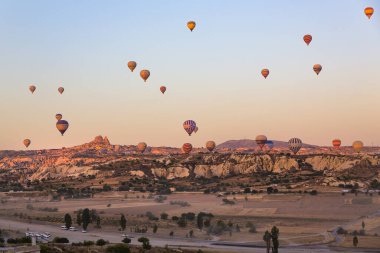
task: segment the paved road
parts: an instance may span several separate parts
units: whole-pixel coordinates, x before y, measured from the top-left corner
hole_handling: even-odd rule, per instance
[[[91,231],[87,233],[82,233],[79,231],[74,232],[70,231],[62,230],[57,226],[31,223],[27,223],[20,221],[15,221],[4,218],[0,218],[0,227],[3,229],[17,230],[23,233],[28,230],[34,232],[49,232],[54,237],[67,237],[72,242],[82,242],[85,240],[90,240],[94,241],[101,238],[109,241],[112,243],[120,243],[122,238],[120,232],[104,231]],[[196,239],[189,239],[176,237],[172,238],[160,237],[157,235],[150,234],[145,236],[147,236],[153,246],[165,247],[166,244],[171,247],[192,248],[203,248],[219,252],[233,251],[240,252],[261,253],[265,252],[265,249],[252,243],[238,243],[202,240]],[[349,253],[353,252],[357,253],[362,252],[380,252],[377,250],[367,250],[351,248],[329,247],[326,245],[316,245],[312,246],[294,246],[282,247],[280,253],[320,253],[343,252]],[[137,238],[142,235],[134,234],[130,234],[133,236],[132,243],[138,245]]]

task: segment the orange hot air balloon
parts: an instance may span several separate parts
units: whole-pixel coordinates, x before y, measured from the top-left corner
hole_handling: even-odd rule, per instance
[[[263,69],[261,72],[261,73],[265,79],[266,79],[269,74],[269,69]]]
[[[352,146],[355,151],[359,153],[362,149],[364,145],[362,141],[357,141],[353,142]]]
[[[192,32],[196,25],[197,24],[193,21],[189,21],[187,24],[187,26],[190,30]]]
[[[303,37],[304,42],[308,45],[310,44],[312,40],[312,36],[308,34]]]
[[[132,72],[133,72],[137,65],[138,64],[134,61],[129,61],[127,65],[128,65],[128,67],[131,71]]]
[[[192,150],[192,144],[188,143],[185,143],[184,145],[183,143],[182,150],[185,154],[189,154]]]
[[[333,147],[338,149],[339,147],[340,149],[341,144],[341,140],[339,139],[334,139],[332,142]]]
[[[69,126],[69,123],[67,121],[63,120],[59,120],[58,122],[57,120],[56,127],[58,130],[62,135],[62,137],[68,128]]]
[[[62,114],[56,114],[56,116],[55,116],[57,120],[58,121],[62,119]]]
[[[321,73],[322,67],[320,64],[315,64],[313,67],[314,72],[318,75],[319,75],[320,71]]]
[[[166,87],[165,86],[161,86],[160,89],[160,90],[162,93],[163,95],[166,91]]]
[[[26,139],[23,141],[23,145],[24,144],[27,149],[31,143],[30,139]]]
[[[32,85],[28,87],[30,88],[28,89],[31,91],[32,95],[36,89],[36,86]]]
[[[148,79],[150,75],[150,71],[148,70],[141,70],[140,73],[141,78],[144,80],[145,83],[147,79]]]
[[[212,152],[215,148],[216,147],[216,143],[213,141],[207,141],[206,143],[206,147],[208,150],[208,151]]]
[[[137,149],[138,151],[142,153],[144,152],[147,146],[148,145],[144,142],[140,142],[139,144],[138,142]]]
[[[365,14],[368,18],[369,19],[370,19],[374,12],[374,9],[372,7],[369,7],[365,8],[364,12]]]
[[[59,87],[58,90],[61,95],[64,91],[64,88],[63,87]]]

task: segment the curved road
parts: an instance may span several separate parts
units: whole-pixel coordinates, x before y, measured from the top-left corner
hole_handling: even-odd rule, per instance
[[[94,241],[101,238],[107,240],[112,243],[120,243],[122,239],[120,232],[102,231],[91,231],[87,233],[82,233],[79,231],[74,232],[60,229],[61,228],[51,225],[47,225],[31,223],[27,223],[20,221],[15,221],[4,218],[0,218],[0,226],[2,229],[17,230],[22,233],[28,230],[34,232],[49,232],[54,237],[67,237],[72,242],[82,242],[85,240],[90,240]],[[261,253],[265,252],[264,248],[253,243],[240,243],[217,241],[211,241],[196,239],[191,239],[176,237],[170,238],[162,237],[152,234],[145,235],[150,239],[151,245],[156,246],[165,247],[167,244],[169,247],[180,248],[203,248],[219,252],[232,251],[240,252]],[[380,252],[377,250],[368,249],[368,250],[352,248],[330,247],[326,245],[319,245],[307,246],[301,245],[299,246],[289,246],[280,248],[280,253],[303,253],[316,252],[320,253],[337,252]],[[137,237],[142,236],[141,234],[127,233],[136,237],[132,239],[132,244],[141,245],[137,241]]]

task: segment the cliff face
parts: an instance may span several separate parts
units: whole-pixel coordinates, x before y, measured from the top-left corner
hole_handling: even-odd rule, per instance
[[[193,154],[189,156],[178,154],[168,154],[169,148],[153,148],[156,152],[145,154],[135,154],[135,146],[118,146],[111,145],[107,137],[98,136],[91,142],[68,149],[32,151],[4,151],[0,157],[0,180],[6,181],[8,176],[19,177],[21,181],[27,179],[32,180],[48,178],[78,177],[82,175],[94,175],[100,178],[104,176],[128,175],[135,177],[147,177],[164,178],[171,180],[178,178],[189,178],[189,179],[236,176],[241,175],[250,175],[260,172],[269,172],[280,174],[304,171],[322,172],[324,176],[323,183],[331,185],[337,182],[336,178],[344,173],[358,177],[365,176],[369,178],[379,178],[380,156],[373,154],[354,155],[350,154],[343,155],[331,154],[313,154],[294,156],[279,154],[263,154],[219,153]],[[112,165],[118,162],[118,166]],[[102,166],[108,169],[102,170]]]

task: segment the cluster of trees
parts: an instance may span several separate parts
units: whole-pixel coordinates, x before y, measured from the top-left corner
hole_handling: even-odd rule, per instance
[[[83,209],[79,209],[77,212],[76,218],[76,222],[78,226],[82,226],[83,230],[87,230],[89,224],[91,223],[95,223],[95,227],[97,228],[101,228],[101,219],[99,215],[95,209],[90,210],[87,208]],[[73,222],[72,218],[70,214],[66,213],[64,217],[64,222],[66,227],[69,228],[72,226]]]

